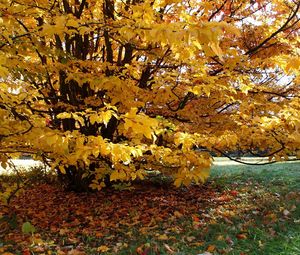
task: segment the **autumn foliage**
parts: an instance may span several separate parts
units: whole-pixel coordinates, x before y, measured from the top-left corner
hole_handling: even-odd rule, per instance
[[[63,177],[71,188],[81,190],[89,187],[99,189],[109,181],[130,181],[138,178],[143,179],[147,171],[158,170],[173,177],[176,186],[202,182],[208,175],[211,162],[210,152],[226,155],[232,150],[262,156],[278,161],[291,156],[299,157],[300,139],[300,125],[299,72],[300,68],[299,13],[300,1],[268,0],[245,1],[221,0],[214,1],[142,0],[80,0],[0,0],[0,159],[4,167],[8,159],[26,153],[46,162]]]

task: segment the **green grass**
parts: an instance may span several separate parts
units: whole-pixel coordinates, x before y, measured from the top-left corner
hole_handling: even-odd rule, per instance
[[[300,163],[294,163],[283,163],[261,166],[218,166],[213,167],[211,174],[211,180],[212,184],[226,189],[232,189],[232,187],[239,189],[252,189],[252,193],[271,194],[275,194],[278,199],[276,203],[272,198],[261,205],[265,206],[265,211],[270,210],[277,214],[282,215],[281,211],[287,208],[293,208],[294,211],[287,217],[279,218],[278,221],[272,224],[268,227],[261,224],[261,217],[252,217],[256,227],[251,226],[248,230],[250,239],[240,241],[234,246],[234,250],[228,254],[239,254],[244,251],[247,254],[269,254],[292,255],[300,254],[300,209],[299,205],[300,193]],[[276,235],[270,235],[270,228],[276,231]],[[236,220],[238,224],[239,219]]]
[[[291,163],[280,163],[261,166],[236,165],[228,166],[215,166],[212,168],[211,175],[210,179],[214,182],[225,187],[232,185],[232,183],[236,183],[240,186],[246,183],[258,183],[264,185],[273,191],[278,192],[291,191],[296,190],[300,191],[300,163],[296,162]]]
[[[142,236],[137,232],[133,243],[126,248],[117,253],[120,254],[136,254],[136,248],[146,243],[152,247],[147,254],[170,254],[163,245],[167,244],[176,252],[173,254],[200,254],[205,252],[210,247],[216,247],[210,252],[213,254],[224,254],[239,255],[243,254],[252,255],[271,255],[275,254],[280,255],[300,255],[300,163],[280,163],[278,164],[259,166],[247,166],[243,165],[225,166],[214,166],[208,183],[221,192],[233,190],[237,191],[241,196],[241,200],[233,201],[238,209],[245,207],[251,208],[226,221],[220,218],[213,224],[208,224],[199,229],[194,229],[193,224],[189,217],[182,220],[176,224],[186,230],[179,234],[167,233],[171,235],[171,240],[158,241],[151,235]],[[194,237],[204,245],[194,246],[192,242],[185,241],[187,237]],[[273,215],[274,219],[269,222],[266,219],[268,214]],[[244,239],[239,237],[239,233],[243,233],[247,237]],[[284,216],[284,210],[288,210],[289,216]],[[161,228],[160,233],[166,233],[165,229]],[[255,214],[257,209],[259,209],[259,213]],[[209,206],[206,210],[210,210]]]

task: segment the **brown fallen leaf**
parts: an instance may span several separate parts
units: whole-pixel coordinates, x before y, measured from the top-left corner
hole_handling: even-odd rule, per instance
[[[56,253],[57,251],[57,255],[66,255],[66,252],[65,252],[61,250],[57,250]]]
[[[25,249],[22,251],[22,255],[31,255],[31,253],[29,249]]]
[[[189,236],[185,238],[187,239],[186,240],[189,242],[191,242],[195,240],[197,238],[193,236]]]
[[[223,218],[225,222],[231,225],[235,224],[234,223],[226,217]]]
[[[66,254],[69,255],[86,255],[86,253],[84,251],[76,249],[74,249],[70,251]]]
[[[34,247],[33,250],[33,251],[37,253],[41,253],[45,251],[45,248],[41,246],[36,246],[38,247]]]
[[[168,253],[173,254],[175,253],[175,251],[171,249],[171,248],[168,244],[164,244],[164,246],[168,252]]]
[[[64,235],[70,232],[68,229],[64,228],[65,229],[60,229],[59,232],[60,235]]]
[[[195,243],[191,243],[191,245],[199,247],[197,246],[204,246],[205,242],[193,242]]]
[[[242,240],[247,239],[247,235],[242,233],[241,234],[237,234],[236,237],[238,239]]]

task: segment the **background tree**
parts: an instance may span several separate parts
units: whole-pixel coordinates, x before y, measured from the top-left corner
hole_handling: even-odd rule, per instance
[[[105,175],[111,180],[128,181],[143,177],[146,170],[157,169],[174,177],[177,186],[203,181],[207,176],[211,162],[210,151],[225,155],[230,151],[237,150],[261,156],[269,156],[271,160],[281,160],[289,155],[299,155],[300,141],[299,67],[300,63],[299,53],[299,1],[268,0],[246,1],[224,0],[220,1],[136,0],[106,0],[102,1],[88,0],[18,0],[1,0],[0,73],[1,78],[0,113],[0,149],[2,165],[12,156],[17,156],[25,152],[47,162],[65,176],[69,186],[76,190],[104,187]],[[201,147],[203,152],[195,152],[195,146]]]

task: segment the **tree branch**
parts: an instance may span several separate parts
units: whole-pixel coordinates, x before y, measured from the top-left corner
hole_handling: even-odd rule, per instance
[[[256,46],[253,48],[249,50],[244,54],[247,55],[252,55],[256,53],[257,51],[258,50],[267,43],[278,34],[283,31],[284,31],[287,26],[292,19],[297,16],[300,7],[300,3],[299,2],[296,6],[296,9],[294,11],[286,21],[278,30],[274,32],[268,37]]]

